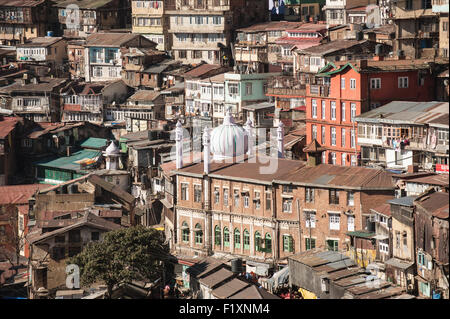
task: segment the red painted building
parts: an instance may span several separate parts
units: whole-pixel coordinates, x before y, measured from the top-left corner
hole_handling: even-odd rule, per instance
[[[332,164],[348,166],[353,165],[358,165],[358,157],[360,150],[357,143],[357,123],[352,119],[357,116],[372,109],[388,103],[394,100],[415,101],[430,101],[434,100],[435,80],[431,70],[431,60],[383,60],[377,57],[373,60],[366,60],[352,61],[338,64],[330,63],[315,76],[324,78],[323,85],[306,84],[306,114],[307,144],[316,138],[319,143],[328,150],[322,154],[322,162]]]

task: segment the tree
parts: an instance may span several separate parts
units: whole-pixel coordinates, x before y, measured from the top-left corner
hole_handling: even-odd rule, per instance
[[[81,284],[87,286],[98,281],[102,281],[106,284],[108,292],[108,298],[111,298],[113,287],[120,284],[132,282],[132,280],[153,281],[160,277],[164,268],[164,262],[168,260],[169,256],[169,249],[167,244],[164,244],[164,239],[160,231],[153,229],[149,229],[141,225],[133,227],[119,229],[106,233],[102,242],[91,243],[85,247],[81,253],[69,259],[66,263],[78,265],[80,272]]]

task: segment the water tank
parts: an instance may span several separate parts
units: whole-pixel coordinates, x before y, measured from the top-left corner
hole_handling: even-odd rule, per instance
[[[242,259],[240,258],[236,258],[231,260],[231,268],[232,272],[236,274],[241,273],[243,272],[242,261]]]
[[[47,31],[47,36],[49,37],[53,37],[53,31]]]
[[[363,40],[363,32],[361,31],[357,31],[356,34],[356,40],[359,41]]]
[[[382,53],[382,44],[377,44],[375,47],[375,55],[380,56]]]

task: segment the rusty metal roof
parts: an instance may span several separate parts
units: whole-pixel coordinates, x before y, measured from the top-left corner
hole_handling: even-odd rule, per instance
[[[435,192],[428,195],[419,198],[414,202],[419,205],[434,216],[439,218],[446,219],[449,217],[449,194],[442,192]]]
[[[249,286],[250,284],[239,279],[235,278],[230,281],[218,287],[212,291],[212,294],[216,297],[220,299],[225,299]]]
[[[191,275],[196,276],[194,277],[200,278],[212,271],[220,267],[224,267],[225,265],[220,261],[214,258],[210,257],[207,257],[195,263],[194,265],[187,269],[187,272]]]
[[[199,279],[199,282],[209,288],[211,288],[224,281],[233,277],[234,275],[232,272],[224,268],[222,268],[204,277]]]
[[[38,190],[47,188],[52,185],[42,184],[27,184],[25,185],[14,185],[0,186],[0,205],[13,204],[28,204],[28,199]]]

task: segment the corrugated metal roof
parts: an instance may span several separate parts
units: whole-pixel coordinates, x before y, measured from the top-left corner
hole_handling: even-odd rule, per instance
[[[44,184],[26,184],[22,185],[14,185],[0,186],[0,205],[11,204],[28,204],[28,200],[37,190],[44,189],[50,187],[50,185]]]
[[[414,200],[418,197],[416,196],[405,196],[407,197],[396,198],[388,201],[389,204],[412,207],[414,204]]]
[[[250,285],[250,284],[239,279],[235,278],[230,281],[220,286],[212,291],[212,294],[216,297],[220,299],[225,299],[238,292],[244,288]]]
[[[210,274],[204,277],[199,279],[199,282],[209,288],[211,288],[224,281],[234,276],[234,274],[230,271],[224,268],[222,268],[217,271]]]
[[[83,141],[80,146],[84,148],[88,148],[101,149],[107,145],[107,139],[91,137],[90,137]]]
[[[61,157],[51,160],[44,160],[34,163],[38,166],[65,170],[80,171],[80,164],[76,162],[83,160],[90,160],[94,159],[100,155],[101,155],[101,151],[87,150],[83,150],[76,152],[71,156],[65,157]]]
[[[401,260],[397,258],[392,258],[384,262],[386,263],[384,264],[392,266],[396,268],[403,269],[407,269],[414,265],[414,262],[409,262]]]

